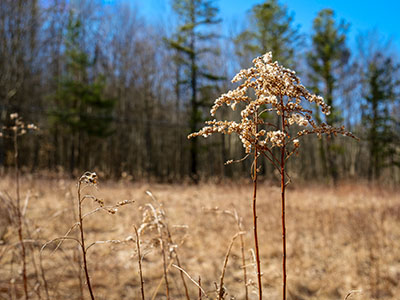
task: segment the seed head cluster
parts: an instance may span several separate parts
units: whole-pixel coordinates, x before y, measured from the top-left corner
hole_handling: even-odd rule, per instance
[[[95,172],[91,172],[87,171],[80,177],[79,182],[85,183],[89,185],[97,185],[98,177],[96,173]]]
[[[37,126],[33,124],[27,124],[23,121],[22,117],[20,117],[18,113],[11,113],[9,116],[9,123],[11,123],[7,126],[2,126],[2,131],[0,131],[0,137],[11,138],[16,136],[20,136],[24,135],[30,131],[34,131],[39,130]]]
[[[272,147],[286,147],[290,145],[295,151],[300,145],[299,137],[308,134],[317,134],[320,138],[322,134],[334,135],[341,134],[355,137],[350,133],[345,131],[344,127],[336,128],[324,123],[318,124],[312,119],[312,111],[304,108],[302,102],[316,103],[319,108],[326,115],[330,115],[330,107],[325,103],[323,98],[308,91],[301,83],[295,72],[272,61],[272,52],[267,53],[253,60],[253,67],[241,70],[232,80],[232,82],[242,82],[237,88],[221,95],[214,103],[210,112],[213,117],[219,108],[226,104],[234,111],[238,105],[244,107],[240,114],[241,118],[240,122],[230,121],[220,121],[214,120],[206,122],[206,126],[197,132],[190,134],[188,138],[200,136],[207,137],[216,132],[227,134],[237,133],[247,154],[253,151],[262,152],[270,151]],[[280,126],[270,123],[263,117],[263,113],[276,113],[283,121]],[[291,125],[296,125],[296,132],[292,138],[288,131]],[[254,99],[249,96],[251,89],[254,93]]]

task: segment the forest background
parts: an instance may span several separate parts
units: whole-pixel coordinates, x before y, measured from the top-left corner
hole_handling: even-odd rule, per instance
[[[47,171],[76,176],[84,170],[95,170],[101,177],[155,180],[165,182],[177,182],[188,179],[196,182],[202,179],[248,177],[250,162],[224,166],[225,160],[242,158],[245,153],[240,141],[224,135],[203,139],[187,140],[187,135],[199,129],[209,116],[208,111],[216,97],[234,87],[230,80],[240,69],[249,67],[253,58],[270,51],[281,64],[296,70],[306,87],[323,96],[334,112],[326,117],[317,115],[319,121],[332,125],[343,124],[361,139],[308,139],[298,157],[289,163],[289,172],[294,179],[334,181],[350,179],[382,180],[398,184],[400,180],[400,83],[398,41],[391,42],[390,34],[373,29],[355,32],[350,23],[328,7],[309,16],[312,26],[306,31],[296,22],[296,11],[288,4],[274,0],[254,2],[249,8],[230,15],[219,9],[219,1],[201,0],[158,1],[163,6],[151,8],[157,1],[133,1],[1,0],[0,5],[0,127],[12,125],[10,114],[17,113],[27,122],[37,125],[39,130],[22,138],[19,145],[21,169],[26,173]],[[0,164],[2,172],[14,167],[13,141],[3,137],[0,141]],[[273,180],[277,176],[266,162],[262,161],[261,177]],[[217,117],[224,119],[239,119],[238,113],[225,109]],[[276,117],[266,114],[264,118],[277,123]],[[233,3],[230,9],[242,7]]]

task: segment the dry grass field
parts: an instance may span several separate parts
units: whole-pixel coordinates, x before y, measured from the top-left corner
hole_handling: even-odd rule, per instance
[[[165,245],[170,299],[186,299],[179,270],[173,266],[177,252],[182,268],[196,280],[201,276],[201,284],[211,299],[216,298],[215,289],[219,283],[225,257],[232,238],[239,230],[233,214],[235,210],[242,220],[249,293],[249,299],[257,299],[255,267],[251,249],[253,250],[251,202],[252,187],[250,183],[204,183],[197,185],[172,185],[141,183],[100,181],[97,189],[91,187],[85,191],[103,199],[107,206],[123,200],[135,200],[133,204],[123,206],[113,215],[102,210],[85,218],[86,245],[98,241],[109,241],[96,244],[88,249],[88,266],[96,299],[141,299],[134,225],[140,228],[144,221],[151,221],[148,213],[151,208],[166,212],[159,215],[161,222],[169,228],[173,240],[160,241],[155,226],[142,226],[141,244],[145,299],[166,299],[161,245]],[[348,299],[400,299],[400,189],[392,187],[346,182],[335,188],[317,185],[289,185],[287,193],[288,274],[288,299],[344,299],[349,291],[356,290]],[[89,298],[83,273],[80,269],[80,253],[75,241],[66,239],[58,249],[55,241],[40,251],[45,242],[64,235],[76,221],[76,182],[68,180],[25,177],[21,181],[21,195],[25,219],[24,233],[27,249],[28,286],[31,299],[76,299]],[[281,298],[281,236],[279,187],[266,182],[260,182],[258,196],[259,233],[264,299],[272,300]],[[1,201],[0,232],[0,299],[18,299],[23,297],[18,237],[15,229],[8,220],[6,207]],[[240,238],[234,240],[223,283],[227,293],[226,299],[245,299]],[[1,195],[15,196],[15,182],[6,176],[0,182]],[[198,299],[198,288],[185,276],[191,299]],[[85,212],[95,209],[100,204],[87,199],[83,206]],[[79,237],[76,227],[68,236]],[[145,191],[151,191],[154,200]]]

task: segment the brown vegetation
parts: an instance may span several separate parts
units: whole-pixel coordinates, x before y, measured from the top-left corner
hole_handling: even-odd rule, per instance
[[[97,241],[107,241],[90,248],[87,254],[89,271],[96,299],[140,299],[141,293],[134,225],[141,227],[143,211],[148,203],[155,207],[161,206],[175,244],[173,248],[179,255],[181,267],[194,279],[201,277],[201,285],[211,299],[217,297],[215,281],[219,284],[222,268],[231,239],[238,231],[237,220],[224,210],[237,211],[242,220],[249,292],[249,299],[256,299],[256,271],[251,251],[252,246],[251,187],[250,183],[234,184],[203,183],[198,186],[143,184],[120,181],[103,183],[91,192],[104,199],[105,206],[125,199],[134,200],[134,204],[120,209],[115,215],[102,210],[85,221],[85,237],[87,244]],[[288,263],[288,299],[344,299],[351,290],[362,290],[361,294],[354,292],[347,299],[395,299],[400,291],[400,247],[398,241],[400,237],[400,198],[398,189],[368,185],[363,183],[356,184],[342,183],[336,188],[317,186],[290,186],[287,192]],[[74,222],[76,182],[60,179],[43,179],[24,177],[21,184],[21,197],[25,210],[25,233],[27,249],[27,270],[29,294],[32,299],[46,298],[46,288],[50,299],[81,299],[81,293],[88,297],[83,272],[79,272],[80,258],[75,242],[66,241],[55,251],[57,244],[49,244],[42,252],[42,270],[40,266],[40,250],[45,242],[64,235]],[[281,282],[280,190],[279,186],[263,181],[259,186],[259,231],[262,268],[263,294],[269,299],[280,299],[279,288]],[[0,299],[17,299],[23,296],[23,284],[20,272],[19,244],[16,229],[2,217],[0,256]],[[155,294],[157,299],[165,299],[163,263],[160,255],[158,233],[144,229],[141,233],[142,267],[146,300]],[[240,241],[236,239],[231,250],[223,282],[227,298],[234,295],[238,299],[245,299]],[[167,260],[170,299],[186,299],[179,269],[171,266],[177,263],[170,251]],[[13,178],[7,177],[0,183],[1,197],[15,184]],[[199,292],[198,287],[186,279],[191,299],[196,299]],[[95,209],[99,204],[87,202],[86,210]],[[159,203],[145,193],[150,190]],[[72,231],[71,237],[79,233]],[[2,206],[2,214],[7,212]]]

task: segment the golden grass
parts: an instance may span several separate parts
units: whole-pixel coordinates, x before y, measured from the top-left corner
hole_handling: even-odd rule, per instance
[[[400,190],[363,184],[342,183],[338,188],[317,186],[289,186],[287,193],[288,277],[288,299],[344,299],[350,290],[363,290],[352,294],[347,299],[399,299],[400,291]],[[88,266],[96,299],[141,299],[135,238],[134,225],[139,228],[142,220],[142,209],[148,203],[156,204],[145,192],[149,189],[162,205],[177,248],[182,268],[196,280],[201,276],[201,285],[211,298],[216,298],[214,281],[219,285],[222,268],[231,239],[238,231],[235,219],[222,211],[236,209],[243,222],[249,283],[249,299],[256,299],[256,271],[250,249],[253,248],[250,184],[221,184],[203,183],[197,186],[181,185],[140,184],[120,181],[100,183],[99,190],[90,190],[109,205],[127,199],[136,201],[133,205],[122,207],[115,216],[102,211],[85,220],[85,230],[86,242],[118,240],[122,243],[110,242],[93,246],[88,252]],[[39,250],[46,241],[65,234],[74,222],[76,182],[66,180],[32,179],[24,177],[21,186],[22,204],[29,189],[30,197],[26,212],[26,222],[31,233],[36,264],[39,260]],[[265,299],[281,299],[281,257],[280,188],[265,182],[259,184],[258,201],[260,250],[263,276],[263,295]],[[49,245],[42,253],[44,269],[51,299],[81,299],[81,287],[85,282],[83,272],[79,281],[79,254],[76,243],[66,240],[54,254],[56,243]],[[0,299],[20,298],[24,288],[19,274],[20,264],[17,252],[18,240],[15,228],[8,227],[2,237],[0,248]],[[156,295],[156,299],[165,299],[162,258],[156,234],[144,230],[142,234],[141,252],[144,257],[142,263],[146,299],[150,299],[161,281],[161,286]],[[228,295],[244,300],[243,272],[242,268],[240,242],[237,238],[233,244],[223,282]],[[32,262],[32,251],[29,246],[27,256],[30,299],[46,298],[42,281],[35,287],[37,280]],[[170,265],[168,271],[171,299],[186,299],[179,271]],[[6,177],[0,183],[0,191],[6,191],[12,195],[14,190],[12,179]],[[191,299],[197,299],[198,288],[187,279]],[[86,202],[86,210],[95,208],[99,204]],[[88,297],[87,290],[83,286],[83,293]],[[76,229],[71,236],[78,235]]]

